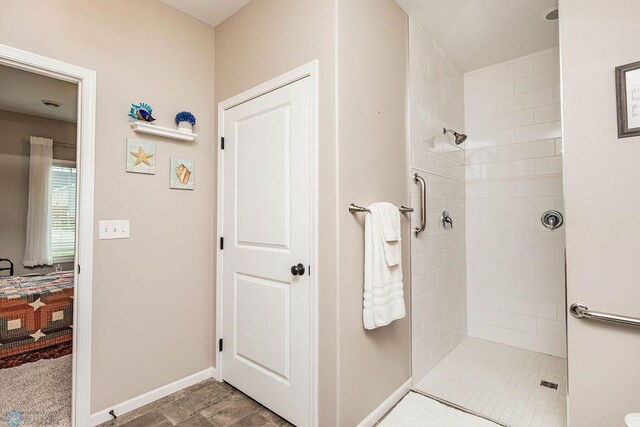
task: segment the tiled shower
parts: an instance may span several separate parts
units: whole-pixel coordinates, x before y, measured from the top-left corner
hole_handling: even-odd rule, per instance
[[[566,382],[566,325],[565,317],[564,229],[550,230],[541,225],[540,215],[549,209],[563,212],[559,53],[557,47],[462,74],[448,59],[447,55],[416,21],[410,20],[410,112],[411,174],[418,173],[427,183],[427,228],[417,237],[412,237],[412,286],[413,382],[417,389],[509,425],[524,425],[531,421],[550,422],[544,425],[564,425]],[[467,134],[468,140],[457,147],[451,137],[442,134],[443,126]],[[440,219],[445,209],[452,216],[454,227],[445,229]],[[541,389],[539,378],[558,385],[557,390]],[[418,186],[412,186],[412,206],[419,206]],[[468,377],[483,378],[473,383],[464,383]],[[418,213],[413,215],[414,227],[420,218]],[[487,371],[495,371],[493,376],[483,374]]]
[[[467,322],[465,206],[465,153],[461,148],[449,143],[440,130],[444,127],[462,129],[464,125],[464,91],[463,76],[446,58],[442,51],[416,22],[410,20],[410,111],[411,173],[418,173],[425,179],[427,187],[426,198],[427,223],[426,230],[417,238],[412,238],[412,291],[413,379],[422,377],[462,340],[467,333]],[[454,223],[453,229],[444,230],[439,221],[444,209],[449,211]],[[419,206],[418,186],[412,186],[412,206]],[[412,226],[416,227],[419,214],[414,213]]]
[[[565,358],[566,352],[564,298],[564,232],[562,228],[552,231],[543,227],[539,217],[547,210],[563,211],[561,133],[559,86],[560,77],[558,49],[551,49],[465,74],[465,130],[470,136],[465,148],[466,179],[468,335]]]

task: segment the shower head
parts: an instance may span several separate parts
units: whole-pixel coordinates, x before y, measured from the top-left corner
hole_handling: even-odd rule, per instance
[[[467,135],[466,134],[462,134],[454,133],[456,146],[462,144],[467,139]]]
[[[443,132],[446,136],[447,133],[452,133],[455,139],[455,144],[458,145],[462,144],[467,138],[467,134],[462,134],[450,129],[443,128]]]

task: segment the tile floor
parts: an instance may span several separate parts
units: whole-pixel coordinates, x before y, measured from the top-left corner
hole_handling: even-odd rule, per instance
[[[553,427],[566,427],[566,390],[567,376],[565,359],[472,337],[467,337],[426,375],[415,384],[415,389],[455,404],[506,425],[517,427],[534,427],[538,426]],[[542,379],[559,385],[557,390],[539,386]]]
[[[229,426],[262,426],[271,427],[292,425],[286,421],[226,383],[220,383],[213,379],[209,379],[173,394],[121,416],[115,420],[100,424],[106,427],[118,426],[127,427],[155,427],[188,426],[192,427]]]
[[[471,337],[467,337],[415,385],[416,389],[450,402],[509,426],[520,427],[566,427],[566,364],[565,359]],[[228,384],[209,379],[107,422],[100,426],[111,427],[232,426],[290,426],[292,425]],[[422,420],[419,414],[425,411],[424,402],[420,402],[406,417],[400,413],[381,421],[380,425],[411,426],[412,419],[422,425],[416,416]],[[556,383],[560,386],[555,390],[540,386],[540,380]],[[471,425],[486,425],[486,420],[471,418]],[[439,406],[429,398],[431,406]],[[418,400],[423,396],[409,396]]]
[[[447,406],[433,399],[424,396],[418,393],[411,391],[390,411],[375,425],[379,427],[442,427],[446,426],[465,427],[500,427],[500,425],[487,420]]]

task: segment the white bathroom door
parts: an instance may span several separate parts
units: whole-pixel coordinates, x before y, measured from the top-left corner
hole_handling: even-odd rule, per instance
[[[311,126],[311,84],[307,77],[226,110],[223,117],[224,127],[224,225],[222,311],[223,325],[222,378],[226,381],[295,425],[307,426],[310,419],[310,317],[311,313],[309,268],[311,236],[311,182],[312,170],[310,162]]]

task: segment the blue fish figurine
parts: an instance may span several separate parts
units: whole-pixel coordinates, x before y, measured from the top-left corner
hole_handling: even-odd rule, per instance
[[[144,109],[138,109],[135,114],[139,120],[143,120],[147,122],[151,122],[155,120],[155,119],[149,112]]]

